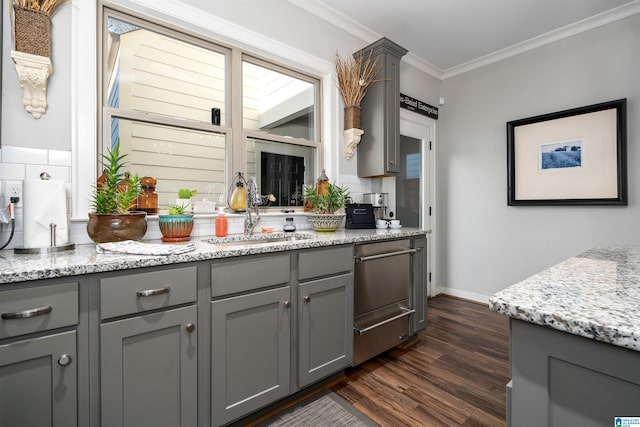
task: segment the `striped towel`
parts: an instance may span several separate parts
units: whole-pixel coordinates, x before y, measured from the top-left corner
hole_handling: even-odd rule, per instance
[[[130,240],[125,241],[96,244],[96,250],[98,253],[117,254],[155,255],[165,256],[181,254],[195,250],[196,247],[194,243],[182,244],[154,244],[146,243]]]

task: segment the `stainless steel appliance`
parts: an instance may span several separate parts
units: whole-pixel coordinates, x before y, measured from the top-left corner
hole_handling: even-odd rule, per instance
[[[411,315],[416,311],[409,306],[411,287],[411,255],[417,252],[411,248],[410,240],[406,239],[358,245],[355,248],[354,291],[354,337],[353,364],[357,365],[407,340],[410,334]]]
[[[389,197],[388,193],[363,193],[363,203],[371,204],[373,208],[374,216],[375,220],[382,219],[390,219],[394,216],[389,210]]]
[[[375,229],[375,220],[372,204],[346,204],[345,207],[346,216],[345,229]]]

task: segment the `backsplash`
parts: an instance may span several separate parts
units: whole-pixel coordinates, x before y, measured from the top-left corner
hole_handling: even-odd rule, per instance
[[[71,151],[20,147],[3,145],[0,151],[0,181],[2,185],[0,189],[2,207],[6,207],[10,202],[10,197],[5,190],[6,184],[12,181],[23,183],[25,179],[38,179],[42,172],[48,173],[53,180],[59,180],[65,182],[65,188],[67,200],[67,209],[71,215]],[[23,246],[23,214],[22,203],[19,203],[15,211],[16,223],[15,232],[11,242],[7,248]],[[9,237],[11,228],[10,224],[1,224],[2,228],[0,235],[0,245],[4,245]]]

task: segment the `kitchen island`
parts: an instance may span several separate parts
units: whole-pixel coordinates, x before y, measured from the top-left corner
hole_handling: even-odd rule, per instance
[[[490,309],[510,317],[511,380],[507,387],[507,425],[519,426],[599,426],[614,425],[615,417],[640,417],[640,247],[618,246],[602,246],[582,253],[497,293],[490,298]]]

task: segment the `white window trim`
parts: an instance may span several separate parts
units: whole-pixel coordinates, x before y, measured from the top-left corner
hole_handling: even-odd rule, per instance
[[[72,132],[72,215],[74,220],[86,220],[89,209],[90,198],[97,172],[97,117],[99,109],[97,102],[97,50],[98,8],[104,5],[153,16],[160,20],[182,28],[196,28],[203,34],[215,39],[241,45],[247,51],[271,60],[292,66],[319,76],[322,82],[322,91],[323,145],[320,169],[324,167],[329,176],[338,176],[339,148],[335,146],[341,141],[339,118],[340,99],[336,85],[333,63],[309,54],[245,28],[181,3],[170,0],[104,0],[101,4],[84,0],[72,0],[72,47],[71,51],[72,85]],[[93,62],[85,59],[94,58]]]

